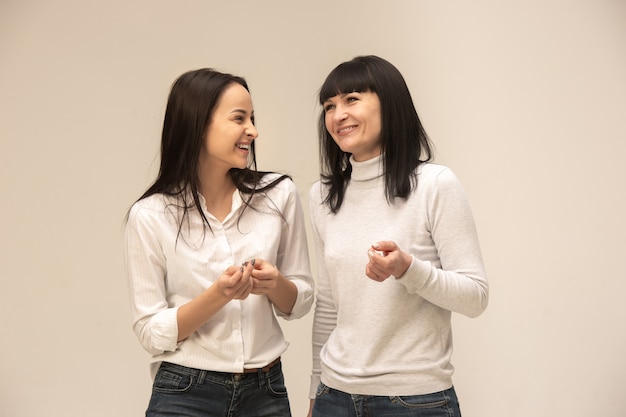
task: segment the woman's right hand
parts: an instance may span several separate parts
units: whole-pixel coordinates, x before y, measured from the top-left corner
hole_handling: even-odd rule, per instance
[[[240,266],[232,266],[226,269],[216,282],[218,288],[223,296],[229,299],[243,300],[246,299],[253,289],[253,283],[251,273],[254,266],[249,262],[245,262]]]

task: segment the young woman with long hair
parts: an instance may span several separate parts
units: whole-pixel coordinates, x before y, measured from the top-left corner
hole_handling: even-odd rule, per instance
[[[295,186],[287,175],[256,171],[255,144],[258,134],[254,121],[254,111],[247,83],[243,78],[209,69],[201,69],[182,74],[172,86],[165,113],[162,135],[160,168],[156,180],[130,209],[126,225],[125,252],[134,330],[143,347],[150,353],[154,382],[146,416],[184,415],[189,416],[291,416],[280,359],[288,346],[276,318],[296,319],[309,312],[313,298],[313,283],[310,271],[302,208]]]

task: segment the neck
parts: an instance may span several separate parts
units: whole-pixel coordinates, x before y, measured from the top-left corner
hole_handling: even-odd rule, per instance
[[[232,197],[236,187],[227,171],[221,170],[214,170],[201,169],[199,173],[200,187],[199,191],[205,199],[206,209],[215,216],[221,222],[230,211],[232,202]]]
[[[229,169],[216,163],[209,163],[201,157],[199,163],[198,176],[200,183],[200,192],[208,201],[210,197],[217,197],[233,193],[235,187],[229,173]]]
[[[205,200],[206,210],[214,216],[217,220],[221,222],[224,220],[231,210],[233,199],[233,194],[236,188],[232,181],[224,182],[218,184],[201,184],[201,188],[200,192]]]
[[[230,175],[226,172],[218,175],[200,175],[200,192],[207,200],[219,199],[227,195],[230,199],[230,196],[236,187],[232,180]]]

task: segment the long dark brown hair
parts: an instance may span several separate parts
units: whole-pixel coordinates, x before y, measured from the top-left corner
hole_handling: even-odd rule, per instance
[[[206,229],[211,227],[202,207],[198,192],[200,185],[198,174],[199,157],[207,129],[214,109],[225,90],[234,83],[240,84],[249,92],[249,88],[244,78],[226,73],[222,73],[209,68],[205,68],[183,73],[172,85],[167,104],[162,131],[159,172],[154,182],[137,201],[158,193],[177,197],[178,205],[182,212],[179,221],[179,236],[184,221],[189,216],[189,210],[194,209],[200,214]],[[274,187],[288,176],[283,174],[271,181],[261,181],[268,172],[257,171],[254,140],[251,144],[248,166],[244,169],[232,168],[229,173],[233,182],[241,194],[247,207],[255,193],[261,193]]]

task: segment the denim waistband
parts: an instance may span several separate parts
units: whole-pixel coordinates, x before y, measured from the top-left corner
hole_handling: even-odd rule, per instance
[[[237,373],[222,372],[198,369],[189,367],[169,362],[162,362],[160,367],[172,369],[178,372],[197,377],[200,379],[204,379],[208,373],[209,374],[224,377],[228,377],[232,376],[238,379],[249,376],[253,377],[263,373],[266,373],[275,367],[281,364],[281,358],[279,357],[269,364],[261,368],[246,368],[243,372]]]

